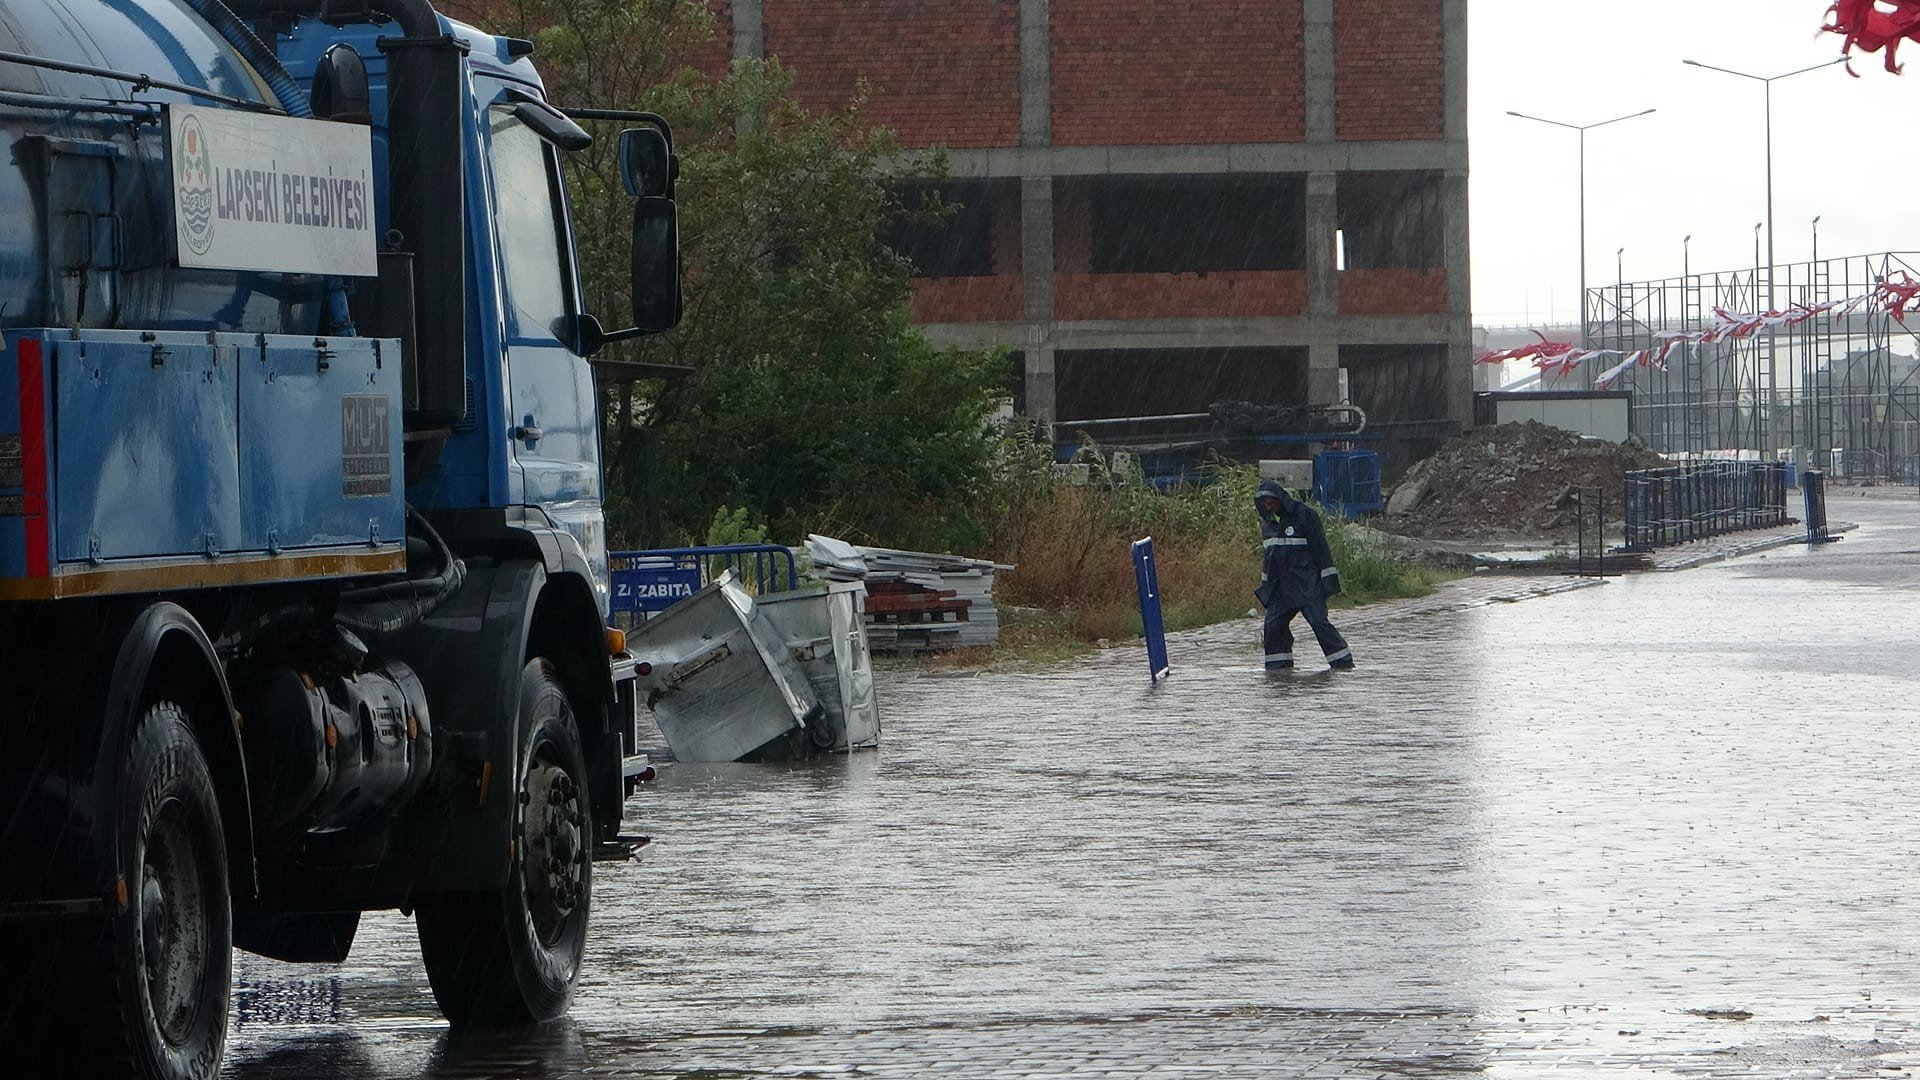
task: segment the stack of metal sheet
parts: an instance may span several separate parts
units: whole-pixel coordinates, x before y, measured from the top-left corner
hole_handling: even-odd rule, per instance
[[[995,573],[1012,568],[990,562],[951,555],[862,547],[860,551],[867,565],[869,639],[874,650],[912,651],[994,645],[998,639],[999,622],[992,595]]]

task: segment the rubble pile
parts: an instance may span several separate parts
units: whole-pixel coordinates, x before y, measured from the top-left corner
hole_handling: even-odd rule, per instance
[[[1504,535],[1556,537],[1578,528],[1577,488],[1598,487],[1604,491],[1607,518],[1616,520],[1621,512],[1625,472],[1662,466],[1661,457],[1634,439],[1619,443],[1584,438],[1572,432],[1530,420],[1478,429],[1448,443],[1432,456],[1414,465],[1387,499],[1385,527],[1409,535],[1438,538],[1480,538]]]

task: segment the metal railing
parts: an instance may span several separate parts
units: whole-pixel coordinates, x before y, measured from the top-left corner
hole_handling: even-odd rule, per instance
[[[1666,468],[1625,473],[1625,510],[1624,550],[1642,552],[1735,531],[1778,527],[1788,524],[1786,466],[1780,462],[1706,462]]]

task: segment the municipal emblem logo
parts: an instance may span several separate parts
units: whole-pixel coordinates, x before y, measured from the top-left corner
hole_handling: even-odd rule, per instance
[[[205,255],[213,243],[213,210],[212,165],[205,135],[196,117],[188,115],[181,122],[174,147],[176,199],[182,225],[180,232],[183,241],[194,255]]]
[[[1284,531],[1286,536],[1291,537],[1295,535],[1295,528],[1292,526],[1287,526]]]

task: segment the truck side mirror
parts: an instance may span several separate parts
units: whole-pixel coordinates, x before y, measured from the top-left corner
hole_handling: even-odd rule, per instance
[[[639,198],[671,197],[675,168],[675,164],[668,139],[662,131],[650,127],[625,129],[621,132],[619,144],[620,167],[625,189],[629,195]]]
[[[649,332],[669,331],[679,323],[682,310],[681,275],[677,229],[677,209],[671,198],[641,197],[635,204],[631,248],[631,289],[634,325],[637,329]]]

